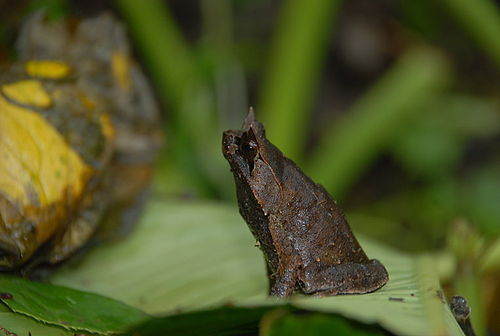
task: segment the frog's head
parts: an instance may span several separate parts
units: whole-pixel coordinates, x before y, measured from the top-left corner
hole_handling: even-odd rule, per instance
[[[264,129],[261,123],[256,120],[253,109],[251,109],[245,121],[241,130],[228,130],[223,133],[222,149],[224,156],[229,163],[231,167],[232,172],[240,178],[247,180],[250,178],[254,165],[254,161],[258,155],[259,150],[257,137],[264,134]]]
[[[229,130],[224,132],[222,146],[223,153],[228,162],[235,177],[242,179],[249,182],[252,177],[252,173],[257,165],[262,169],[265,165],[276,172],[279,177],[282,170],[282,160],[277,160],[272,156],[282,156],[281,152],[272,144],[266,139],[264,126],[256,119],[252,107],[250,110],[244,122],[241,130]]]

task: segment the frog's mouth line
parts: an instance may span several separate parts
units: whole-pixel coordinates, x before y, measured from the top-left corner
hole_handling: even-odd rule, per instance
[[[223,154],[230,164],[233,171],[236,169],[236,173],[241,174],[245,179],[250,179],[254,168],[254,159],[258,156],[258,152],[254,146],[249,144],[249,141],[244,141],[250,137],[246,136],[247,132],[240,130],[228,130],[223,133]]]
[[[232,156],[236,155],[236,153],[239,149],[239,145],[241,141],[241,137],[242,131],[230,130],[223,132],[223,142],[222,140],[223,151],[224,157],[229,160]]]

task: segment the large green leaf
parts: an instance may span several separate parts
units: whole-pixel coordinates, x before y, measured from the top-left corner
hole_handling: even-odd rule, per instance
[[[152,319],[142,324],[137,326],[128,333],[134,336],[179,335],[188,336],[228,336],[255,335],[257,332],[259,321],[262,317],[271,308],[244,308],[223,306],[212,310],[195,312]]]
[[[406,335],[463,335],[450,311],[438,283],[437,276],[432,260],[425,256],[415,259],[406,257],[392,258],[388,255],[377,255],[389,269],[390,281],[382,290],[366,295],[331,297],[315,301],[308,298],[300,297],[293,301],[296,306],[326,312],[336,312],[366,323],[378,323],[397,334]]]
[[[134,328],[127,334],[133,336],[177,335],[190,336],[233,336],[254,335],[258,334],[262,336],[277,336],[284,335],[289,336],[298,335],[302,336],[313,335],[326,335],[334,331],[336,336],[378,336],[387,334],[383,329],[375,325],[368,325],[347,319],[337,315],[304,311],[289,306],[271,307],[247,308],[223,306],[219,308],[152,319]]]
[[[90,293],[45,283],[34,282],[21,278],[2,275],[0,279],[0,288],[3,293],[7,293],[2,300],[12,311],[33,318],[30,324],[36,323],[35,319],[40,322],[61,327],[72,330],[87,331],[92,333],[109,334],[120,332],[133,325],[140,323],[146,319],[147,315],[137,309],[111,299]],[[2,318],[15,318],[10,315],[2,315],[0,321],[0,327],[6,323]]]
[[[170,314],[217,306],[227,303],[241,306],[281,305],[284,301],[267,298],[267,283],[263,258],[259,250],[253,246],[254,242],[236,207],[223,204],[178,202],[156,200],[151,202],[137,230],[127,240],[94,249],[80,264],[60,270],[51,280],[56,283],[109,296],[154,314]],[[341,296],[322,298],[296,296],[290,302],[296,306],[307,309],[340,314],[367,323],[378,323],[390,331],[403,335],[462,335],[443,298],[433,266],[433,260],[428,257],[414,258],[384,247],[367,239],[359,239],[369,257],[380,259],[388,269],[390,276],[388,284],[380,290],[370,294]]]
[[[35,336],[39,335],[62,336],[74,336],[75,333],[62,328],[41,323],[29,317],[10,312],[0,312],[0,336],[13,336],[30,335]]]
[[[55,283],[94,292],[112,297],[155,314],[199,309],[213,306],[230,301],[235,302],[252,299],[259,304],[266,299],[266,289],[267,283],[263,259],[259,250],[253,246],[255,242],[240,218],[236,207],[229,207],[213,203],[202,204],[196,203],[176,203],[152,201],[148,206],[139,227],[124,241],[94,249],[77,267],[63,269],[52,278]]]
[[[366,325],[359,323],[355,323],[339,316],[316,313],[301,313],[291,312],[281,309],[277,309],[267,314],[263,319],[261,323],[261,336],[303,336],[326,335],[332,334],[332,330],[336,336],[378,336],[383,335],[386,333],[374,326]]]

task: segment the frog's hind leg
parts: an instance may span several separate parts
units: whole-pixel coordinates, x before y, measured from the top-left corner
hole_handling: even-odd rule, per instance
[[[319,262],[308,265],[299,275],[300,285],[304,293],[324,296],[328,295],[351,294],[359,294],[371,292],[376,290],[383,286],[388,280],[388,274],[384,266],[377,259],[373,259],[365,263],[346,263],[335,265],[327,265]]]

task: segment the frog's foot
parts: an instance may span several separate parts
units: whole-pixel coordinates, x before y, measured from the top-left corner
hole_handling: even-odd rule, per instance
[[[335,265],[328,265],[320,263],[314,263],[307,266],[300,275],[300,286],[304,293],[322,296],[345,294],[361,294],[374,291],[382,287],[388,280],[388,274],[384,266],[377,259],[373,259],[365,263],[346,263]]]

